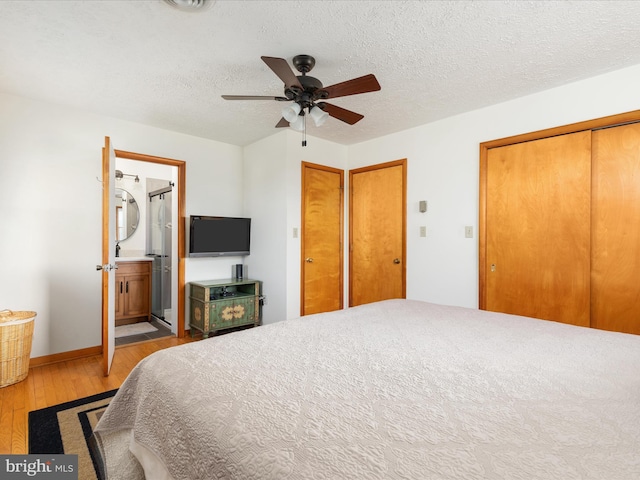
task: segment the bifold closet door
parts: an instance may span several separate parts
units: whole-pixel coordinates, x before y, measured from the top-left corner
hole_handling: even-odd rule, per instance
[[[591,131],[584,131],[490,149],[487,153],[486,188],[486,209],[485,306],[487,310],[515,314],[585,326],[590,324],[590,247]]]
[[[593,162],[592,275],[591,279],[592,293],[592,327],[640,335],[640,123],[593,131]]]

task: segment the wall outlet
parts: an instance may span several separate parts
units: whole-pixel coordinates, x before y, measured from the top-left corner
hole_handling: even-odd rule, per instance
[[[295,227],[293,229],[293,238],[298,238],[298,229],[299,228]]]
[[[427,233],[426,226],[420,226],[420,237],[426,237],[427,235]]]

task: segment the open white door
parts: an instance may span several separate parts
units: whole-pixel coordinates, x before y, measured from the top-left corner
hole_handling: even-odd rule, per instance
[[[115,208],[115,152],[109,137],[105,137],[105,145],[103,149],[102,174],[103,182],[103,209],[102,264],[96,267],[102,271],[102,338],[103,360],[103,370],[105,377],[109,374],[115,351],[115,242],[116,235]]]

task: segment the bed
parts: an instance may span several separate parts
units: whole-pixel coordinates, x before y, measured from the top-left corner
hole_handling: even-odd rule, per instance
[[[385,479],[631,480],[640,478],[640,337],[515,316],[408,300],[390,300],[329,313],[313,315],[216,337],[160,351],[144,359],[129,375],[97,426],[95,434],[110,478],[275,480],[294,479],[370,480]]]

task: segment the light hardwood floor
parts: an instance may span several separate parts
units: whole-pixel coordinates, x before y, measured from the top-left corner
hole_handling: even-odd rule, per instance
[[[119,387],[132,369],[141,359],[158,350],[194,341],[189,335],[180,339],[171,337],[120,347],[116,349],[110,375],[105,378],[102,371],[102,356],[98,355],[30,368],[27,378],[21,382],[0,389],[0,454],[28,454],[28,412],[110,390]]]

